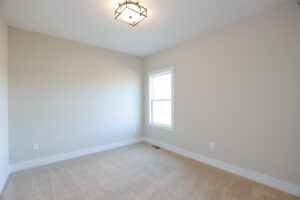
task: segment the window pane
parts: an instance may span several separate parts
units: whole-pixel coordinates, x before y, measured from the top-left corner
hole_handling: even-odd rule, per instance
[[[158,123],[168,125],[172,126],[171,125],[171,101],[153,101],[153,121],[154,123]]]
[[[153,98],[156,99],[171,99],[171,73],[163,75],[154,77],[153,78]]]

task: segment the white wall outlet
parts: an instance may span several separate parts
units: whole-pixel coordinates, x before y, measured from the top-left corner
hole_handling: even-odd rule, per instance
[[[32,148],[34,150],[38,150],[39,148],[39,143],[33,143]]]
[[[135,134],[137,132],[137,128],[134,128],[133,132],[134,131]]]
[[[214,150],[215,146],[215,144],[211,142],[210,145],[210,149],[213,150]]]

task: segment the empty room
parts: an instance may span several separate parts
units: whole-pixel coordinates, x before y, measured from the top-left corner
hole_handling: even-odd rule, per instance
[[[0,200],[300,200],[300,0],[225,0],[219,1],[201,0],[0,0]]]

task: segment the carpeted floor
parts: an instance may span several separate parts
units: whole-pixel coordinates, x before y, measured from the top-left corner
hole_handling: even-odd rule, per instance
[[[298,198],[263,185],[198,162],[172,153],[161,149],[159,150],[152,148],[150,144],[143,143],[138,144],[74,159],[53,164],[13,173],[10,177],[3,193],[2,200],[295,200],[300,198]]]

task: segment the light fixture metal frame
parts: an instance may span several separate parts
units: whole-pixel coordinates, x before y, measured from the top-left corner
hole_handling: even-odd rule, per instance
[[[115,11],[115,19],[130,25],[133,26],[135,26],[145,19],[147,16],[147,8],[143,7],[145,6],[140,5],[138,1],[136,2],[135,2],[131,0],[125,0],[125,1],[121,3],[120,2],[118,7]],[[119,18],[118,18],[126,8],[131,10],[137,13],[141,16],[144,16],[144,18],[136,23],[130,23],[124,20],[122,20]],[[131,4],[137,6],[141,11],[142,12],[137,12],[137,11],[129,7],[128,8],[128,4]],[[122,7],[124,6],[125,4],[125,8],[123,10],[119,11],[118,10]]]

